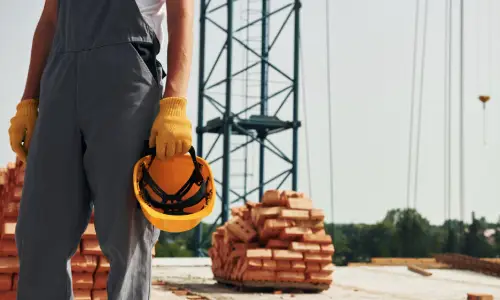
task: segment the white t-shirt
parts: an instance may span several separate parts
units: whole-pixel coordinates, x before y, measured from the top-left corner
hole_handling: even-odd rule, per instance
[[[163,44],[163,38],[166,15],[165,4],[165,0],[136,0],[137,5],[143,17],[148,24],[153,28],[160,43]]]

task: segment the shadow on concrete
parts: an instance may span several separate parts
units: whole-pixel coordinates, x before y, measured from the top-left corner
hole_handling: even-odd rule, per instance
[[[273,294],[314,294],[320,292],[316,290],[308,290],[289,288],[280,288],[280,285],[275,286],[261,287],[257,288],[253,287],[245,287],[229,285],[229,284],[215,282],[211,283],[178,283],[164,282],[164,288],[171,291],[180,290],[185,290],[195,295],[212,294],[229,294],[233,293],[244,294],[254,294],[258,293]]]

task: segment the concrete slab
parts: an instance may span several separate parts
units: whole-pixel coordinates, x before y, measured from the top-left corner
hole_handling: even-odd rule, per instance
[[[467,293],[474,292],[492,294],[495,299],[500,299],[500,278],[470,272],[454,270],[431,270],[432,276],[425,277],[409,271],[404,267],[337,267],[334,274],[334,284],[329,290],[319,294],[278,294],[242,293],[230,288],[216,284],[212,277],[209,260],[193,258],[181,259],[154,259],[153,277],[184,288],[213,300],[251,300],[255,299],[264,300],[287,299],[306,300],[312,297],[316,300],[336,299],[377,300],[461,300],[466,299]],[[154,296],[151,300],[169,299],[179,299],[165,296]],[[163,287],[155,287],[155,291],[162,291]],[[170,292],[166,292],[176,297]]]

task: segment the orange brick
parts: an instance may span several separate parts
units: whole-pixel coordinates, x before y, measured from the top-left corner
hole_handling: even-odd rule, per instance
[[[93,286],[93,277],[91,273],[74,273],[72,274],[73,282],[73,288],[77,290],[91,290]]]
[[[309,272],[307,273],[314,272],[319,272],[321,271],[321,267],[320,263],[308,262],[306,262],[306,268],[305,272]]]
[[[95,227],[94,223],[89,223],[87,227],[82,236],[83,239],[88,239],[92,238],[96,239],[97,238],[96,234]]]
[[[107,293],[107,291],[105,290],[93,290],[92,293],[92,300],[108,300]]]
[[[279,217],[284,219],[301,220],[309,220],[310,218],[309,211],[304,210],[288,209],[282,209],[280,213]]]
[[[233,259],[238,257],[245,256],[246,254],[246,250],[242,249],[239,249],[231,251],[231,253],[229,257],[229,259]]]
[[[14,192],[12,198],[13,201],[19,202],[21,200],[22,192],[22,186],[15,186],[14,188]]]
[[[91,294],[91,290],[90,289],[88,290],[75,290],[74,293],[74,300],[92,300]]]
[[[316,273],[307,273],[306,276],[306,281],[312,283],[331,284],[333,280],[332,275],[329,273],[323,273],[320,272]]]
[[[299,227],[309,228],[312,230],[320,231],[318,230],[324,229],[324,221],[308,220],[299,220],[301,221],[296,221],[296,226]]]
[[[246,245],[248,244],[245,243],[235,243],[232,245],[234,250],[242,250],[246,251],[247,247]]]
[[[291,242],[289,250],[297,251],[300,252],[304,252],[317,253],[321,252],[321,248],[319,244],[306,243],[300,242]]]
[[[83,239],[81,245],[81,253],[84,255],[103,255],[102,252],[102,251],[98,242],[96,239]]]
[[[93,289],[97,289],[98,290],[107,288],[107,285],[108,273],[96,273],[94,277],[94,282]]]
[[[332,260],[332,256],[327,254],[313,253],[304,253],[304,261],[309,262],[330,263]]]
[[[98,260],[97,272],[100,273],[105,272],[109,272],[110,270],[110,264],[106,257],[104,256],[100,256]]]
[[[247,258],[246,263],[249,269],[260,269],[262,268],[263,260],[261,259],[257,259],[251,258],[253,259],[248,259]]]
[[[15,234],[16,222],[8,221],[4,221],[2,225],[2,239],[13,239],[15,238]]]
[[[5,240],[0,240],[0,256],[17,256],[17,248],[16,243],[14,239],[3,239]]]
[[[291,270],[291,262],[286,260],[277,260],[276,263],[276,270],[279,271],[287,270]]]
[[[330,245],[321,245],[321,252],[325,254],[333,255],[335,251],[333,244],[328,244]]]
[[[489,294],[482,294],[472,293],[468,293],[467,296],[467,300],[494,300],[493,295]]]
[[[262,270],[247,270],[243,275],[243,280],[252,281],[275,281],[276,277],[276,273],[274,271]]]
[[[330,263],[320,263],[320,272],[325,273],[332,273],[334,271],[334,267],[333,263],[329,262]]]
[[[71,258],[71,263],[72,271],[80,273],[81,272],[89,273],[93,273],[96,270],[98,258],[96,256],[84,255],[76,255]]]
[[[224,242],[224,244],[228,244],[232,242],[238,241],[239,240],[237,236],[235,235],[230,231],[229,231],[227,227],[225,227]]]
[[[249,258],[257,258],[264,259],[269,258],[269,259],[273,257],[273,253],[271,249],[248,249],[246,252],[246,257]]]
[[[13,281],[13,275],[11,274],[1,274],[0,277],[0,291],[8,291],[12,289]]]
[[[292,220],[273,219],[267,219],[264,224],[264,229],[279,230],[287,228],[295,225],[295,222],[291,221]]]
[[[263,207],[256,209],[255,221],[256,225],[261,225],[267,219],[273,218],[277,218],[280,214],[282,207]]]
[[[0,292],[0,299],[5,300],[16,300],[16,295],[17,295],[16,291],[8,291],[4,292]]]
[[[265,270],[269,270],[273,271],[277,269],[277,264],[275,260],[265,259],[263,260],[262,261],[262,269]]]
[[[292,198],[301,198],[305,197],[305,194],[302,192],[295,191],[291,190],[283,190],[280,196],[285,199]]]
[[[305,198],[288,198],[287,201],[286,207],[291,209],[306,210],[310,210],[313,208],[313,204],[312,200]]]
[[[302,239],[303,242],[310,243],[315,243],[324,245],[327,244],[332,244],[332,239],[330,235],[324,235],[314,234],[310,233],[312,234],[305,234]]]
[[[320,228],[322,229],[312,229],[313,233],[319,235],[326,235],[326,230],[325,232],[324,228]]]
[[[241,212],[242,207],[232,207],[231,210],[231,215],[232,217],[239,216],[240,214],[240,210]]]
[[[266,248],[271,249],[288,249],[290,245],[290,241],[276,239],[272,239],[268,241],[266,245]]]
[[[20,202],[9,202],[5,204],[4,203],[3,210],[4,210],[3,213],[4,217],[8,217],[17,218],[17,217],[19,213]]]
[[[280,271],[276,273],[277,281],[290,282],[304,282],[305,280],[305,274],[300,272],[294,272]]]
[[[306,263],[303,261],[291,261],[291,269],[295,271],[299,271],[304,272],[306,268]]]
[[[257,236],[257,232],[253,229],[251,224],[250,223],[243,220],[242,218],[238,217],[233,217],[228,223],[228,230],[229,230],[236,236],[241,240],[247,243],[251,241]]]
[[[19,271],[19,261],[17,257],[0,257],[0,274],[7,274],[18,273]]]
[[[279,236],[280,239],[285,240],[292,240],[300,238],[304,235],[308,234],[312,234],[312,233],[311,229],[307,228],[297,227],[289,227],[282,230]]]
[[[310,218],[313,220],[319,220],[323,221],[325,217],[323,209],[314,209],[314,208],[310,210]]]
[[[278,261],[279,260],[285,260],[289,261],[296,260],[301,260],[303,259],[303,255],[302,253],[288,250],[287,250],[276,249],[272,250],[273,255],[273,259]]]
[[[262,197],[262,204],[266,206],[281,206],[285,205],[285,203],[282,198],[281,195],[281,191],[279,190],[269,190],[265,191]]]

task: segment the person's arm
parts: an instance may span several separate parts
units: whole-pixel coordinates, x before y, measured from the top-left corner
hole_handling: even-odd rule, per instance
[[[46,0],[41,16],[39,20],[33,37],[30,62],[28,72],[27,78],[22,100],[29,99],[38,99],[40,91],[40,81],[51,48],[56,26],[57,18],[57,0]]]
[[[192,59],[193,37],[194,5],[194,0],[166,0],[168,35],[167,64],[167,76],[164,97],[187,97],[187,91]]]

